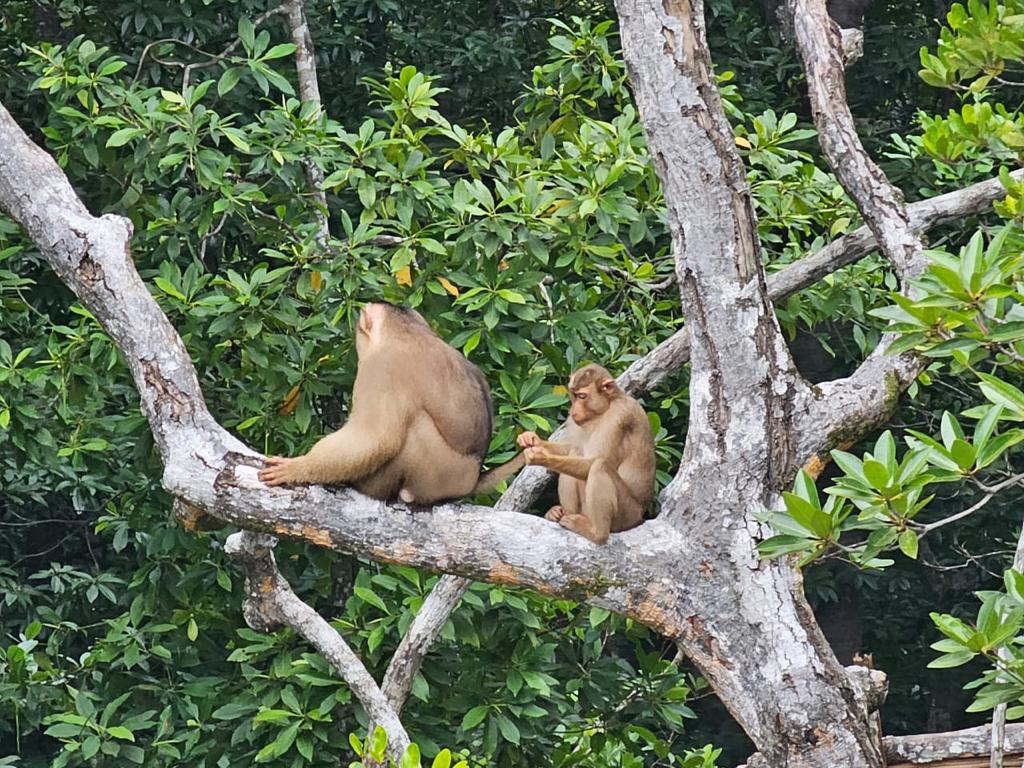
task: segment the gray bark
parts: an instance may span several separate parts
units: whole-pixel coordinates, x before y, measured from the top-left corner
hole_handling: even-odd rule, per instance
[[[934,764],[954,758],[984,757],[989,755],[991,740],[991,726],[986,725],[954,732],[884,737],[883,743],[886,760],[890,766],[900,762],[916,765]],[[1004,743],[1006,752],[1016,755],[1019,761],[1024,753],[1024,724],[1006,725]]]
[[[827,646],[802,595],[799,574],[783,563],[761,563],[754,548],[759,529],[751,514],[773,504],[800,464],[795,409],[809,389],[796,373],[772,313],[759,260],[755,222],[745,177],[710,69],[702,7],[687,0],[617,0],[624,54],[651,154],[663,186],[691,348],[690,425],[681,470],[662,496],[661,518],[698,544],[701,577],[687,581],[687,604],[701,607],[687,619],[693,631],[677,636],[687,655],[694,661],[771,766],[881,765],[880,750],[870,737],[868,709]]]

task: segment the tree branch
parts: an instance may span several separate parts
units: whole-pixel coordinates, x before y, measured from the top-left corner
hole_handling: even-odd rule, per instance
[[[388,736],[387,749],[397,766],[409,745],[409,738],[400,721],[397,713],[360,660],[337,631],[313,609],[297,597],[276,566],[273,549],[277,541],[274,537],[242,531],[229,535],[224,549],[242,568],[246,575],[246,595],[243,610],[248,625],[256,631],[270,632],[282,625],[287,626],[305,639],[318,651],[345,682],[362,705],[371,721],[381,724]]]
[[[952,732],[920,734],[904,736],[889,736],[883,738],[883,746],[887,764],[892,768],[904,765],[917,765],[938,763],[946,759],[988,756],[990,752],[991,738],[991,726],[987,725]],[[1006,726],[1005,737],[1005,751],[1019,755],[1024,754],[1024,723]]]
[[[861,143],[847,102],[840,32],[827,13],[825,0],[787,0],[787,7],[793,19],[795,37],[804,63],[811,105],[820,145],[827,160],[841,184],[855,203],[884,253],[904,279],[917,275],[925,265],[921,242],[911,227],[901,192],[889,182],[883,171],[871,160]]]
[[[787,0],[787,6],[806,73],[809,95],[820,145],[836,176],[854,202],[883,252],[900,275],[904,295],[912,295],[910,280],[922,272],[926,265],[921,239],[915,231],[899,190],[890,183],[881,169],[871,160],[859,139],[847,101],[839,31],[827,15],[825,0]],[[882,423],[893,410],[900,396],[923,368],[924,360],[910,352],[896,357],[886,353],[896,336],[887,333],[873,352],[850,377],[812,388],[801,405],[795,437],[801,454],[826,456],[828,448],[838,443],[849,442]]]

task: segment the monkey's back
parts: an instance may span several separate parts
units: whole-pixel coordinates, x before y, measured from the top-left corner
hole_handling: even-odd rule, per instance
[[[479,369],[425,326],[421,329],[408,328],[383,356],[375,357],[357,376],[357,387],[372,398],[374,389],[389,389],[392,407],[402,412],[399,421],[403,426],[402,445],[397,455],[389,462],[354,484],[361,491],[378,498],[394,498],[400,495],[420,505],[460,497],[471,492],[477,481],[481,463],[489,445],[492,424],[491,399],[485,379]]]

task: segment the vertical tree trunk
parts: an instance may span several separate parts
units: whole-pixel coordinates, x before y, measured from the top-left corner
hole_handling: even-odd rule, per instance
[[[807,392],[790,359],[770,303],[760,265],[756,223],[744,172],[713,76],[700,3],[682,0],[617,0],[624,54],[650,151],[665,194],[684,312],[691,339],[690,426],[682,469],[663,494],[661,518],[694,543],[690,558],[703,578],[690,579],[672,618],[679,622],[677,639],[771,766],[881,766],[880,746],[871,737],[867,707],[827,645],[804,598],[799,574],[784,562],[761,563],[756,550],[757,525],[752,515],[774,504],[783,485],[791,483],[798,465],[795,413]]]

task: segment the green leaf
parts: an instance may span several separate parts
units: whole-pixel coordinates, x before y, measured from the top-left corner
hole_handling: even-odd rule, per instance
[[[486,718],[489,711],[489,706],[485,705],[479,705],[469,710],[464,717],[461,723],[461,730],[467,731],[477,726]]]
[[[83,726],[70,723],[58,723],[46,729],[45,734],[58,739],[77,737],[83,734],[87,729]]]
[[[134,742],[135,738],[133,732],[122,726],[112,726],[107,729],[107,734],[115,738],[127,741]]]
[[[1024,418],[1024,394],[1016,387],[990,374],[978,373],[980,380],[979,386],[986,397],[993,403],[1001,406],[1010,411],[1019,418]]]
[[[863,464],[860,459],[853,455],[843,451],[837,450],[832,450],[831,454],[838,467],[847,475],[851,477],[862,481],[866,483],[868,482],[863,469]]]
[[[1003,409],[999,406],[990,406],[979,421],[975,428],[974,435],[974,444],[975,448],[980,454],[984,448],[996,427]]]
[[[493,716],[504,739],[514,744],[519,744],[521,736],[518,727],[504,714],[499,713]]]
[[[957,439],[963,440],[965,436],[962,429],[957,421],[950,412],[944,411],[941,419],[940,432],[944,445],[948,450]]]
[[[364,601],[374,606],[387,613],[387,606],[379,596],[370,589],[366,587],[356,586],[353,590],[354,594]]]
[[[143,130],[135,127],[127,127],[114,132],[107,141],[105,145],[108,148],[112,148],[121,147],[129,141],[144,134]]]
[[[980,469],[988,466],[999,458],[1011,447],[1018,444],[1024,440],[1024,431],[1018,429],[1014,429],[1002,434],[989,441],[977,455],[976,463],[978,468]]]
[[[975,452],[973,447],[963,439],[957,438],[953,442],[950,448],[950,454],[953,459],[961,470],[968,471],[973,467],[975,460]]]
[[[912,559],[916,559],[918,554],[918,536],[913,530],[907,529],[900,533],[898,540],[898,545],[903,554]]]
[[[255,29],[253,23],[248,18],[243,16],[239,19],[238,26],[238,33],[246,48],[250,50],[254,49],[255,39]]]
[[[863,464],[863,469],[864,475],[868,482],[876,489],[885,489],[891,484],[891,478],[889,472],[882,463],[873,459],[866,459]]]
[[[301,714],[302,712],[302,708],[293,690],[289,687],[286,687],[281,690],[281,701],[293,712]]]
[[[296,46],[291,43],[282,43],[274,46],[259,58],[264,61],[268,60],[280,58],[290,55],[296,50]]]
[[[801,469],[796,478],[794,484],[794,491],[796,495],[810,503],[813,508],[820,509],[820,500],[814,480],[807,472]]]
[[[246,70],[242,67],[231,67],[224,72],[219,79],[217,87],[218,95],[223,96],[230,92],[238,83]]]
[[[973,659],[977,654],[966,650],[943,655],[929,663],[927,667],[933,669],[939,669],[959,667]]]
[[[212,718],[220,720],[234,720],[248,715],[256,709],[256,705],[251,702],[231,702],[218,708],[212,714]]]
[[[400,760],[400,768],[419,768],[421,764],[421,759],[420,750],[416,743],[412,743],[407,747]]]
[[[285,721],[296,717],[296,713],[287,710],[268,708],[259,711],[253,719],[254,723],[271,722],[276,722]]]

